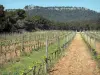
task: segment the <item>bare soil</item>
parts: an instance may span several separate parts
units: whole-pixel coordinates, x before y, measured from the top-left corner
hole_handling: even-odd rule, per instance
[[[67,48],[65,53],[66,55],[59,60],[50,71],[50,75],[100,75],[100,72],[98,68],[95,60],[93,60],[91,54],[90,55],[89,50],[87,46],[84,42],[83,39],[82,39],[80,34],[78,33],[77,33],[74,39],[68,49],[67,51]]]

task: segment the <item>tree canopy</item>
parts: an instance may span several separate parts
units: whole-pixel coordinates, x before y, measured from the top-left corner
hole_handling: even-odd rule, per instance
[[[32,31],[35,30],[39,29],[42,30],[79,30],[77,31],[84,30],[100,30],[100,13],[97,13],[93,11],[87,10],[86,11],[86,12],[84,8],[81,8],[79,9],[82,9],[82,10],[77,9],[79,8],[74,7],[75,8],[74,12],[69,9],[72,9],[72,7],[67,7],[67,8],[65,7],[59,7],[59,11],[58,12],[58,7],[52,7],[52,10],[51,7],[45,8],[45,11],[43,7],[39,7],[39,6],[34,7],[35,11],[34,12],[32,8],[32,12],[28,12],[29,8],[29,6],[25,6],[25,10],[23,9],[9,9],[5,10],[3,5],[0,5],[0,32],[21,32],[20,30]],[[87,16],[86,19],[82,19],[81,15],[80,17],[78,16],[78,20],[73,20],[71,21],[71,19],[72,18],[76,18],[75,16],[80,15],[79,12],[83,13],[85,14],[85,16],[87,15],[85,13],[91,14],[93,15],[93,13],[95,17],[92,16],[91,19],[87,19],[90,17],[87,18]],[[70,21],[64,21],[59,21],[60,19],[62,20],[65,18],[65,17],[69,20],[70,20]],[[70,11],[70,13],[67,13],[66,16],[64,16],[63,19],[61,15],[66,15],[65,14],[65,11],[68,12]],[[55,20],[56,18],[56,21],[52,19],[51,21],[48,17],[54,17]],[[32,16],[29,15],[33,13],[34,13],[36,14]],[[38,13],[41,12],[43,13],[43,15]],[[84,11],[83,12],[81,11],[84,9]],[[67,9],[68,11],[64,10]],[[54,16],[52,15],[57,14]],[[47,17],[43,16],[46,15]],[[36,10],[37,12],[37,13],[35,12]],[[82,17],[83,15],[81,13]],[[61,9],[63,8],[63,10]],[[46,11],[47,9],[47,13]],[[49,9],[49,13],[48,11]],[[68,16],[69,16],[68,18],[67,16]],[[98,19],[97,17],[98,15]],[[58,19],[59,19],[58,21],[57,20]]]

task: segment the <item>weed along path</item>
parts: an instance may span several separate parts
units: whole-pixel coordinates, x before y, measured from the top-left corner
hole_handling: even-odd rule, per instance
[[[65,54],[68,54],[66,55],[60,59],[57,63],[57,65],[56,63],[52,69],[51,68],[50,75],[100,75],[100,72],[98,68],[95,60],[93,60],[91,54],[90,55],[89,50],[87,46],[81,37],[80,33],[77,33],[76,36],[70,45],[68,49]]]

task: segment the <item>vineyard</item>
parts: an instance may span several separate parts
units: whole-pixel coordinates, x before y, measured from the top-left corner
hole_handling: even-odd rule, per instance
[[[29,0],[31,1],[25,0],[14,0],[16,1],[10,0],[0,0],[0,75],[100,75],[100,4],[100,0],[85,0],[81,1],[77,0],[43,0],[45,1],[39,0]]]
[[[100,69],[100,63],[99,65],[100,61],[100,31],[84,31],[86,32],[82,33],[81,34],[84,40],[90,49],[90,51],[91,53],[95,60],[96,59],[98,62],[98,66]]]
[[[95,64],[99,69],[100,67],[100,50],[99,52],[100,46],[100,32],[98,31],[85,31],[81,32],[69,31],[63,31],[53,30],[51,31],[42,31],[32,32],[28,32],[21,34],[22,33],[17,33],[1,34],[0,37],[0,75],[45,75],[49,73],[51,74],[49,75],[61,75],[61,74],[65,75],[69,75],[70,70],[71,72],[72,73],[77,72],[73,75],[79,75],[79,73],[77,71],[72,72],[72,70],[73,69],[68,66],[71,65],[75,67],[73,70],[79,69],[78,66],[86,66],[87,62],[90,66],[91,65],[90,61]],[[89,67],[96,70],[96,72],[92,72],[96,74],[94,75],[99,75],[100,73],[98,74],[96,67]],[[62,69],[62,68],[69,69],[69,71],[67,72],[63,70]],[[57,72],[53,71],[55,70],[56,67],[58,70]],[[82,75],[90,75],[88,74],[82,73],[84,74]],[[60,71],[58,67],[58,66],[60,67],[61,65]],[[77,63],[76,64],[72,62],[77,62]],[[79,51],[77,50],[75,49],[79,49]],[[66,65],[66,67],[64,66],[62,65]],[[66,63],[71,62],[68,64]],[[62,60],[63,58],[65,60]],[[84,69],[84,67],[81,68]],[[87,69],[86,71],[88,72]],[[92,73],[91,71],[90,74]],[[93,61],[92,59],[93,57]],[[60,58],[61,60],[59,60]],[[76,61],[80,61],[78,62]],[[95,62],[96,60],[96,64]],[[80,51],[81,50],[83,51]],[[77,60],[74,60],[75,59]],[[74,64],[71,64],[72,63]],[[81,72],[81,69],[80,70]],[[83,70],[82,71],[83,73]]]
[[[26,33],[22,34],[18,33],[4,34],[0,35],[0,70],[1,68],[0,73],[2,75],[32,75],[30,74],[34,75],[37,75],[46,74],[48,71],[62,54],[63,54],[65,48],[67,47],[74,37],[75,36],[75,32],[71,31],[58,31],[54,30],[56,31],[41,31]]]
[[[83,32],[77,32],[76,36],[75,37],[69,46],[67,51],[65,51],[65,53],[66,55],[57,62],[51,70],[49,74],[52,75],[100,75],[100,58],[98,50],[99,52],[99,45],[98,47],[99,43],[98,45],[99,41],[98,43],[99,39],[98,41],[95,37],[99,38],[100,37],[95,36],[99,34],[96,34],[100,32],[90,31],[85,31]]]

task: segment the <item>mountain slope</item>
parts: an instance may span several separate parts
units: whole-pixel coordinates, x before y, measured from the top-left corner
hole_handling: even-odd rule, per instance
[[[99,13],[96,12],[92,10],[86,8],[80,7],[46,7],[34,6],[28,5],[30,6],[25,6],[25,8],[24,8],[29,15],[30,16],[39,15],[44,17],[50,20],[64,22],[72,21],[76,21],[91,20],[95,20],[99,18]]]

